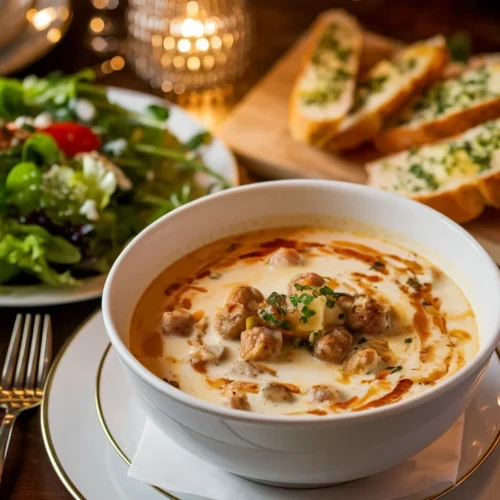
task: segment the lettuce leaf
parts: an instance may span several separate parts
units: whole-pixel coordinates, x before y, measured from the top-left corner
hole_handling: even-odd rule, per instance
[[[74,264],[80,262],[81,258],[80,250],[62,237],[52,235],[47,231],[39,226],[33,225],[24,225],[10,219],[0,220],[0,283],[5,283],[20,273],[24,272],[35,276],[43,282],[52,286],[61,286],[74,285],[78,282],[71,276],[70,271],[60,273],[51,266],[51,264]]]

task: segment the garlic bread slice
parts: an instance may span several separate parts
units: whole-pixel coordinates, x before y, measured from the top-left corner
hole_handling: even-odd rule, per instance
[[[359,85],[356,93],[354,105],[336,131],[331,132],[320,145],[332,150],[338,150],[351,149],[367,141],[371,140],[379,133],[388,117],[392,115],[404,106],[410,97],[421,91],[435,80],[440,77],[448,61],[449,56],[446,46],[445,39],[440,35],[433,38],[415,43],[401,50],[390,60],[383,60],[369,70]]]
[[[328,132],[335,131],[353,103],[355,84],[359,68],[362,43],[362,31],[354,18],[340,10],[331,10],[321,16],[314,31],[313,40],[304,65],[291,94],[289,106],[289,125],[291,134],[294,139],[313,144]]]
[[[451,139],[407,150],[381,159],[366,165],[369,185],[398,193],[426,204],[441,212],[457,222],[466,222],[479,216],[487,205],[500,208],[500,118],[468,130],[464,133]]]
[[[383,131],[374,141],[378,149],[386,153],[399,151],[414,146],[433,142],[437,140],[455,135],[486,121],[500,117],[500,60],[496,58],[487,58],[477,67],[469,69],[456,77],[436,82],[419,98],[404,109],[396,125]]]

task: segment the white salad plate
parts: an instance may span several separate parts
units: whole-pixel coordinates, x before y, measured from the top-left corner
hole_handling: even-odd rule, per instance
[[[45,285],[19,286],[0,286],[0,307],[30,307],[54,305],[82,301],[100,297],[104,286],[105,276],[98,276],[84,280],[78,287],[56,288]],[[157,97],[130,90],[110,87],[108,91],[109,100],[132,111],[143,112],[149,104],[169,105],[170,113],[167,124],[169,130],[183,142],[187,140],[205,128],[179,106],[169,103],[162,99]],[[209,145],[204,147],[201,153],[202,160],[208,167],[224,176],[232,184],[236,186],[239,182],[239,177],[237,164],[233,155],[221,140],[215,138]]]
[[[25,12],[21,12],[21,7],[9,6],[9,11],[13,12],[16,7],[14,17],[8,17],[9,21],[2,23],[2,32],[7,27],[9,37],[4,39],[4,44],[0,43],[0,75],[5,75],[13,73],[33,63],[42,57],[53,48],[61,39],[68,29],[72,15],[71,4],[70,0],[7,0],[6,4],[17,4],[22,6]],[[0,11],[2,21],[8,20]],[[18,16],[22,13],[23,19],[19,20]],[[11,38],[14,32],[16,37]],[[15,20],[15,24],[9,26]],[[4,36],[0,36],[1,41]]]
[[[116,353],[110,348],[101,314],[97,313],[72,336],[58,354],[49,375],[41,414],[43,437],[51,461],[58,475],[73,496],[78,499],[99,500],[104,498],[152,500],[166,498],[181,500],[201,500],[198,496],[168,493],[127,477],[129,459],[134,455],[146,418],[125,379]],[[425,500],[444,498],[448,500],[497,500],[500,489],[500,446],[496,448],[500,435],[500,396],[498,382],[500,378],[500,358],[494,355],[466,413],[461,461],[459,465],[458,484]],[[331,500],[344,500],[348,497],[340,484]]]

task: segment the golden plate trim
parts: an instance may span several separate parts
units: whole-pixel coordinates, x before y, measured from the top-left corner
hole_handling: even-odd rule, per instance
[[[95,404],[99,421],[106,436],[117,453],[128,466],[131,466],[131,461],[125,453],[120,447],[110,431],[104,416],[102,409],[100,394],[100,382],[103,366],[112,346],[111,343],[105,349],[98,367],[95,383]],[[183,500],[156,486],[148,484],[148,485],[164,496],[172,500]]]
[[[74,484],[58,458],[50,433],[48,421],[48,411],[49,399],[53,378],[57,368],[65,352],[85,324],[102,312],[98,310],[83,321],[67,339],[54,359],[48,375],[45,387],[45,395],[41,404],[41,422],[42,436],[48,456],[56,474],[73,497],[78,500],[87,500]],[[115,450],[125,463],[130,466],[131,462],[115,440],[110,431],[103,414],[100,396],[100,379],[104,363],[112,345],[108,344],[101,358],[96,375],[95,390],[95,402],[99,421],[106,436]],[[500,441],[500,429],[492,443],[473,467],[452,485],[441,492],[422,500],[437,500],[456,488],[476,472],[491,454]],[[159,493],[171,500],[183,500],[155,486],[148,485]],[[500,351],[496,351],[500,361]]]
[[[85,498],[72,481],[62,465],[57,455],[51,436],[48,421],[48,413],[49,399],[54,375],[59,364],[65,352],[80,331],[82,327],[93,319],[96,315],[100,313],[100,310],[97,310],[84,320],[67,339],[62,346],[53,361],[48,374],[44,389],[44,396],[42,400],[40,413],[42,436],[45,447],[51,463],[56,474],[73,497],[78,500],[86,500]]]
[[[131,462],[124,452],[119,446],[110,431],[104,416],[102,409],[100,394],[100,380],[104,363],[112,347],[109,343],[104,352],[99,365],[96,377],[95,397],[95,401],[98,417],[105,434],[120,457],[124,460],[126,464],[130,466]],[[437,500],[456,488],[468,479],[472,474],[478,470],[494,450],[500,441],[500,430],[499,430],[488,448],[472,468],[462,476],[452,485],[440,492],[425,498],[422,500]],[[183,500],[155,486],[148,485],[171,500]],[[499,360],[500,362],[500,352],[496,350]]]

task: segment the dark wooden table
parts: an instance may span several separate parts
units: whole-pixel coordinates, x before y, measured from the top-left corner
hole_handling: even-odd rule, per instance
[[[411,0],[365,0],[337,2],[329,0],[250,0],[254,22],[253,44],[249,68],[243,77],[236,84],[229,105],[236,104],[292,44],[322,10],[336,6],[343,7],[357,15],[365,26],[382,34],[406,41],[411,41],[438,33],[451,34],[458,30],[470,31],[475,51],[500,51],[500,3],[495,0],[484,1],[450,0],[419,1]],[[43,446],[39,420],[39,410],[21,416],[15,428],[0,493],[0,499],[28,500],[39,499],[55,500],[71,498],[53,470]],[[126,6],[126,0],[121,0],[117,9],[106,12],[96,10],[90,0],[73,0],[74,18],[66,36],[52,52],[16,76],[22,77],[29,74],[44,75],[55,70],[73,72],[87,66],[96,66],[110,56],[95,53],[90,47],[89,22],[93,16],[105,14],[116,22],[118,36],[124,36],[123,16]],[[54,331],[54,352],[58,351],[65,340],[99,305],[99,299],[83,303],[46,308],[41,311],[52,314]],[[102,84],[115,85],[160,95],[159,91],[152,91],[148,84],[138,79],[130,69],[125,69],[102,78]],[[0,360],[4,356],[17,309],[0,309]]]

